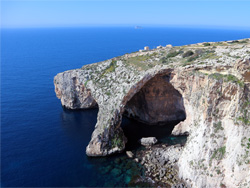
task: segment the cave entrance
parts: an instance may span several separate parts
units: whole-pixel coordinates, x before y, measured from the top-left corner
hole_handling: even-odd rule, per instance
[[[160,140],[169,136],[174,128],[180,121],[184,121],[186,119],[186,115],[182,96],[172,85],[169,81],[170,79],[170,74],[164,75],[157,75],[148,81],[126,104],[125,109],[123,116],[122,128],[126,137],[128,138],[127,149],[134,149],[130,147],[137,145],[139,139],[143,137],[149,137],[153,136]]]

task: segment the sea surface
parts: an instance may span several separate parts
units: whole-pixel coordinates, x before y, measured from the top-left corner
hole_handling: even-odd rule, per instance
[[[125,27],[123,28],[60,28],[26,29],[1,29],[1,183],[0,187],[101,187],[128,186],[134,175],[139,174],[143,175],[143,169],[123,154],[102,158],[88,158],[85,154],[85,150],[95,126],[98,109],[79,111],[74,111],[63,109],[54,92],[53,78],[57,73],[71,69],[79,68],[86,64],[97,62],[139,50],[146,46],[153,48],[159,45],[171,44],[175,46],[207,41],[218,41],[233,40],[250,37],[250,31],[242,30],[193,29],[181,28],[149,28],[137,29]],[[169,130],[159,129],[158,133],[153,131],[149,128],[147,133],[147,125],[142,132],[140,127],[145,127],[125,118],[123,124],[127,137],[136,138],[145,135],[155,135],[161,137],[162,141],[171,144],[186,142],[186,137],[169,137]]]

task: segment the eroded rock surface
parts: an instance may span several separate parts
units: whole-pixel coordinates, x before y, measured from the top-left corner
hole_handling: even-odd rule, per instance
[[[169,146],[162,144],[151,147],[145,150],[137,151],[136,155],[139,159],[141,164],[146,167],[145,168],[145,175],[150,178],[155,182],[159,184],[158,187],[184,187],[182,188],[187,187],[184,182],[180,179],[179,180],[178,174],[177,163],[182,153],[183,149],[182,145],[177,145]]]
[[[104,156],[123,151],[125,147],[126,139],[120,126],[123,114],[126,110],[136,118],[142,121],[155,124],[173,118],[179,118],[178,112],[184,105],[186,119],[174,127],[173,134],[178,135],[189,131],[189,136],[177,163],[179,169],[178,176],[186,182],[189,187],[216,187],[225,186],[229,188],[240,187],[250,187],[250,91],[249,71],[250,65],[250,42],[248,38],[240,41],[209,43],[211,45],[198,44],[176,47],[165,47],[148,51],[129,54],[98,63],[87,65],[79,69],[59,73],[54,80],[56,93],[61,100],[63,106],[73,109],[84,109],[98,105],[99,109],[97,123],[90,142],[86,150],[88,156]],[[155,87],[156,80],[164,81],[162,87]],[[182,55],[188,51],[192,51],[188,57]],[[160,102],[167,107],[162,109]],[[129,105],[131,100],[134,100],[133,105]],[[165,109],[172,109],[174,114]],[[143,114],[137,109],[143,109]],[[172,101],[165,101],[169,97]],[[154,113],[159,107],[161,110]],[[148,111],[144,109],[153,109]]]
[[[56,96],[60,99],[61,99],[62,106],[63,106],[69,109],[81,109],[96,108],[97,104],[93,97],[91,95],[91,91],[84,86],[85,81],[84,76],[84,72],[80,70],[71,70],[61,73],[60,73],[55,77],[54,81]]]
[[[158,75],[150,80],[143,86],[139,92],[135,94],[132,98],[126,105],[125,109],[127,117],[133,118],[144,123],[154,125],[163,125],[171,121],[183,121],[186,117],[185,110],[182,97],[180,93],[169,83],[169,75]]]

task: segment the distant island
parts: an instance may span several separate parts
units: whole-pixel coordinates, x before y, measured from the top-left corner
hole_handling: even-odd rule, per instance
[[[154,145],[157,141],[153,138],[145,138],[145,150],[139,154],[126,151],[129,157],[144,166],[146,175],[150,179],[144,180],[151,184],[156,183],[161,186],[202,187],[250,187],[250,58],[250,39],[218,42],[206,42],[182,46],[175,46],[169,45],[150,50],[146,48],[137,52],[116,57],[102,62],[86,65],[79,69],[71,70],[57,74],[54,79],[55,91],[63,106],[69,109],[78,109],[99,108],[96,126],[86,150],[87,156],[106,156],[124,151],[127,140],[120,125],[123,115],[152,126],[166,126],[168,122],[177,122],[172,132],[173,135],[189,135],[185,145],[168,146],[163,144]],[[134,28],[139,29],[140,25]]]

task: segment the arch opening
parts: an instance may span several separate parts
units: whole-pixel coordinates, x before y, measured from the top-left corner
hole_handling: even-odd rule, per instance
[[[126,147],[128,146],[130,150],[131,145],[135,145],[140,138],[153,136],[159,139],[169,136],[174,128],[178,123],[186,119],[186,114],[182,96],[173,86],[170,82],[170,73],[166,74],[159,74],[150,79],[126,104],[123,116],[122,128],[126,137],[128,138],[128,142]]]

